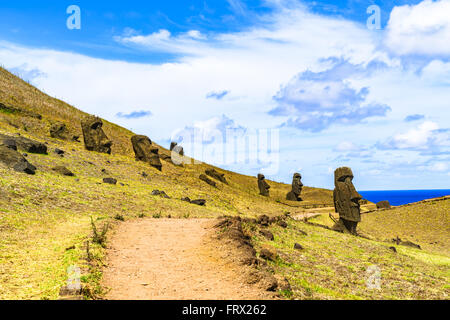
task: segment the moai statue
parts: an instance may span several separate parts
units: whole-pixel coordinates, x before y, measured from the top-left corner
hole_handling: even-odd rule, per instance
[[[269,191],[270,187],[266,181],[265,180],[265,176],[262,174],[258,174],[258,186],[260,191],[260,195],[265,196],[269,196]]]
[[[143,161],[149,163],[153,167],[161,171],[162,169],[162,164],[160,160],[158,148],[152,146],[152,141],[148,137],[140,135],[136,135],[131,138],[131,140],[137,161]]]
[[[97,152],[111,154],[111,150],[112,142],[108,138],[104,132],[102,128],[103,123],[99,117],[91,116],[81,121],[81,125],[83,133],[84,138],[85,148],[90,151],[95,151]]]
[[[68,132],[67,128],[65,124],[60,122],[57,122],[52,125],[50,129],[50,136],[53,138],[64,140],[67,140],[68,138]]]
[[[339,213],[339,220],[332,229],[339,231],[344,231],[346,230],[353,234],[356,234],[357,223],[361,221],[360,210],[360,206],[359,201],[363,198],[356,190],[352,182],[354,176],[351,169],[347,167],[343,167],[336,169],[335,174],[334,204],[335,208],[335,212]]]
[[[303,201],[301,197],[300,196],[302,191],[303,185],[303,183],[301,181],[302,177],[299,173],[295,173],[293,177],[292,188],[292,190],[287,194],[286,199],[290,201]]]

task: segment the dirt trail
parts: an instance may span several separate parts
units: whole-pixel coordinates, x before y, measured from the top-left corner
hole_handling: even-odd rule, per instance
[[[266,294],[258,289],[244,284],[239,279],[239,269],[224,262],[215,248],[211,238],[214,221],[199,219],[147,219],[127,222],[120,225],[110,239],[107,260],[107,266],[104,271],[103,286],[110,289],[105,298],[112,300],[132,299],[137,300],[186,300],[221,299],[225,300],[236,299],[248,300],[253,299],[266,299]]]

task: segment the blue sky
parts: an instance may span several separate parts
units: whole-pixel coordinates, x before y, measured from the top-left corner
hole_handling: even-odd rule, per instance
[[[268,178],[289,183],[294,172],[301,172],[306,185],[333,188],[333,170],[339,166],[351,166],[355,172],[355,184],[360,190],[450,188],[450,105],[450,0],[342,1],[252,0],[188,1],[57,1],[44,0],[0,3],[0,63],[46,92],[70,103],[83,110],[100,116],[146,135],[160,144],[168,145],[177,133],[200,133],[201,137],[187,152],[195,153],[199,143],[202,159],[225,168],[253,175],[263,171]],[[233,151],[233,159],[246,160],[230,162],[228,146],[217,142],[232,141],[230,134],[239,142],[246,141],[259,152],[255,159],[237,147]],[[68,30],[66,8],[75,4],[81,8],[81,30]],[[366,10],[375,3],[380,9],[380,29],[369,28],[366,23],[371,14]],[[267,138],[275,144],[268,148],[263,144],[266,132],[271,132]],[[266,149],[279,150],[279,154],[265,154]]]

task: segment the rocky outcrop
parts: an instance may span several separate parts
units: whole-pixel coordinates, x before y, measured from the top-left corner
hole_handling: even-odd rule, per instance
[[[54,123],[50,128],[50,135],[51,137],[56,139],[67,140],[69,136],[69,133],[65,124],[60,122],[56,122],[58,123]]]
[[[90,116],[81,121],[81,125],[83,133],[85,146],[86,150],[102,153],[111,154],[112,141],[110,141],[102,129],[103,123],[101,119],[94,116]]]
[[[384,200],[386,201],[381,201],[376,204],[378,210],[379,209],[390,209],[391,207],[391,206],[389,202],[390,201]]]
[[[210,179],[204,174],[203,174],[199,176],[199,179],[214,187],[216,187],[216,183]]]
[[[217,172],[214,168],[210,168],[212,169],[208,169],[205,171],[206,175],[207,175],[223,183],[228,184],[227,180],[226,179],[224,174],[222,173]]]
[[[63,166],[57,166],[53,168],[52,169],[52,170],[64,176],[68,176],[71,177],[76,176],[70,170]]]
[[[22,154],[11,148],[5,145],[0,145],[0,161],[8,167],[13,169],[18,172],[34,175],[37,168],[31,164],[24,158]]]
[[[117,180],[113,178],[104,178],[103,181],[103,183],[108,184],[116,185],[117,184]]]
[[[141,161],[149,163],[151,166],[161,171],[162,169],[162,164],[160,160],[158,148],[152,146],[152,141],[148,137],[141,135],[136,135],[131,138],[131,140],[135,154],[136,161]]]
[[[8,143],[9,145],[13,145],[15,142],[16,148],[16,150],[19,149],[26,152],[30,153],[41,154],[47,154],[47,147],[46,145],[42,143],[28,138],[22,137],[20,136],[16,137],[0,134],[0,139],[2,142],[2,144]]]

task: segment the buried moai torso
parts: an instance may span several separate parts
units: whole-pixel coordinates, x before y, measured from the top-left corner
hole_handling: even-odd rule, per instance
[[[292,186],[292,190],[287,194],[286,199],[290,201],[302,201],[301,197],[300,196],[302,191],[303,185],[303,184],[301,181],[302,176],[299,173],[295,173],[293,179]]]
[[[162,167],[162,164],[159,157],[159,152],[158,148],[152,146],[152,142],[148,137],[140,135],[136,135],[131,138],[131,140],[135,154],[136,160],[146,162],[155,168],[161,171]]]
[[[261,174],[258,174],[258,185],[260,193],[260,195],[267,196],[269,196],[269,191],[270,187],[266,181],[265,180],[265,176]]]
[[[353,178],[353,174],[351,169],[347,167],[337,168],[335,172],[335,178],[334,201],[335,211],[339,213],[340,220],[351,233],[356,233],[356,229],[357,223],[361,221],[360,210],[360,206],[359,201],[363,198],[356,190],[352,182]]]
[[[108,138],[104,132],[102,128],[103,123],[101,119],[97,117],[92,116],[85,119],[81,121],[81,123],[84,139],[86,149],[90,151],[95,151],[97,152],[111,154],[111,150],[112,142]]]

